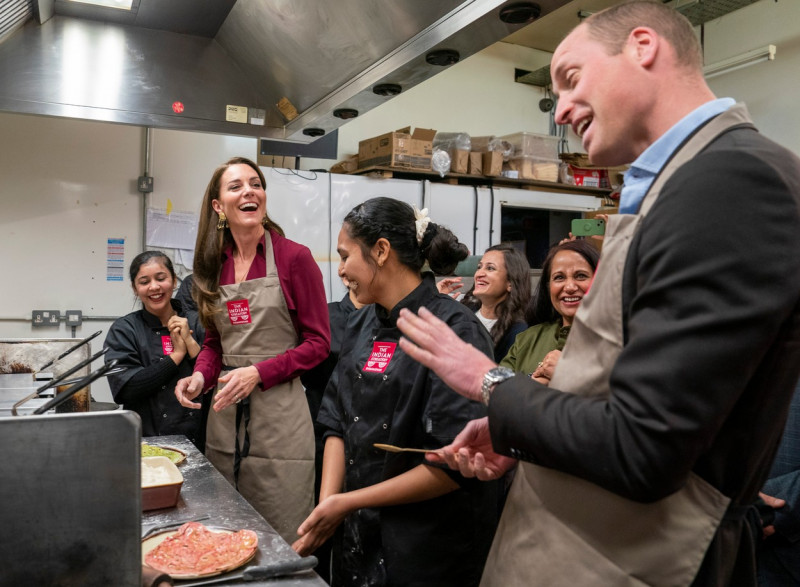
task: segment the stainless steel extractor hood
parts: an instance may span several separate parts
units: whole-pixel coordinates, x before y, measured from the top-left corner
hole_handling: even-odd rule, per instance
[[[80,118],[153,127],[204,131],[306,143],[341,126],[354,113],[362,114],[384,103],[398,90],[405,91],[441,71],[454,59],[464,59],[523,27],[526,8],[545,16],[568,0],[538,0],[533,8],[530,2],[489,0],[133,0],[132,12],[62,0],[3,0],[28,7],[27,16],[4,33],[0,22],[0,111]],[[278,109],[282,100],[291,107]],[[450,51],[431,56],[435,50]],[[430,64],[438,59],[446,65]]]

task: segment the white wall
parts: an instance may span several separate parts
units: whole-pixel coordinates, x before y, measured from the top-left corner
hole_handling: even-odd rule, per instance
[[[705,63],[710,64],[770,44],[777,45],[776,60],[758,64],[709,79],[709,85],[717,96],[729,96],[746,103],[755,123],[764,135],[800,154],[800,111],[797,106],[800,92],[800,4],[797,0],[762,0],[705,25]]]
[[[118,316],[133,310],[133,295],[129,282],[106,282],[106,242],[109,237],[125,238],[125,266],[141,249],[141,197],[134,182],[144,169],[144,128],[103,123],[0,113],[0,247],[5,285],[0,291],[0,338],[66,338],[73,335],[69,328],[33,329],[29,323],[32,309],[79,309],[91,317]],[[408,125],[474,134],[505,134],[518,131],[547,132],[548,116],[538,110],[542,89],[513,82],[514,67],[533,70],[548,62],[549,55],[501,42],[470,58],[340,128],[340,157],[356,152],[359,140]],[[712,62],[770,42],[779,45],[776,62],[758,65],[711,80],[715,93],[745,100],[762,132],[800,154],[800,112],[795,106],[799,94],[800,48],[800,3],[795,0],[763,0],[705,26],[706,61]],[[155,177],[155,191],[148,197],[151,208],[167,208],[168,199],[174,210],[196,212],[213,168],[235,154],[256,158],[257,139],[175,131],[153,130],[151,175]],[[86,322],[75,333],[79,338],[109,326],[108,320]],[[104,382],[93,385],[93,395],[102,402],[111,400]],[[302,160],[304,169],[330,166],[331,161]],[[93,350],[100,349],[99,338],[94,341]],[[581,150],[573,139],[571,150]]]

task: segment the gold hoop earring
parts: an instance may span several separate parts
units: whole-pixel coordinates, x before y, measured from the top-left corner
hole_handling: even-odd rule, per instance
[[[223,230],[223,229],[228,227],[228,224],[226,216],[223,212],[219,212],[218,217],[219,215],[217,226],[217,230]]]

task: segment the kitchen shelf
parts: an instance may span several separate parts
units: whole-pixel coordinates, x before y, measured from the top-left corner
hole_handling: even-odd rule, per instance
[[[559,193],[569,193],[588,194],[603,197],[609,196],[613,190],[571,185],[547,181],[509,178],[500,176],[488,176],[453,173],[448,173],[443,177],[438,173],[431,170],[401,168],[385,166],[372,166],[351,172],[350,175],[364,175],[377,178],[390,178],[420,180],[426,180],[457,185],[464,185],[494,187],[507,187],[540,191],[550,191]]]

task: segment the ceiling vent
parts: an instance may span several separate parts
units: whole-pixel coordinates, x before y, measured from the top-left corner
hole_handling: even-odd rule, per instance
[[[387,83],[379,84],[373,87],[373,93],[382,96],[396,96],[402,92],[402,88],[399,84]]]
[[[459,52],[451,49],[442,49],[438,50],[432,51],[426,55],[426,63],[437,66],[449,66],[458,62],[460,57]]]
[[[333,111],[333,116],[341,119],[346,120],[352,119],[358,117],[359,111],[351,108],[341,108]]]
[[[537,4],[530,2],[523,2],[509,5],[502,8],[499,14],[500,20],[506,23],[513,24],[528,24],[539,18],[541,11],[541,7]]]

